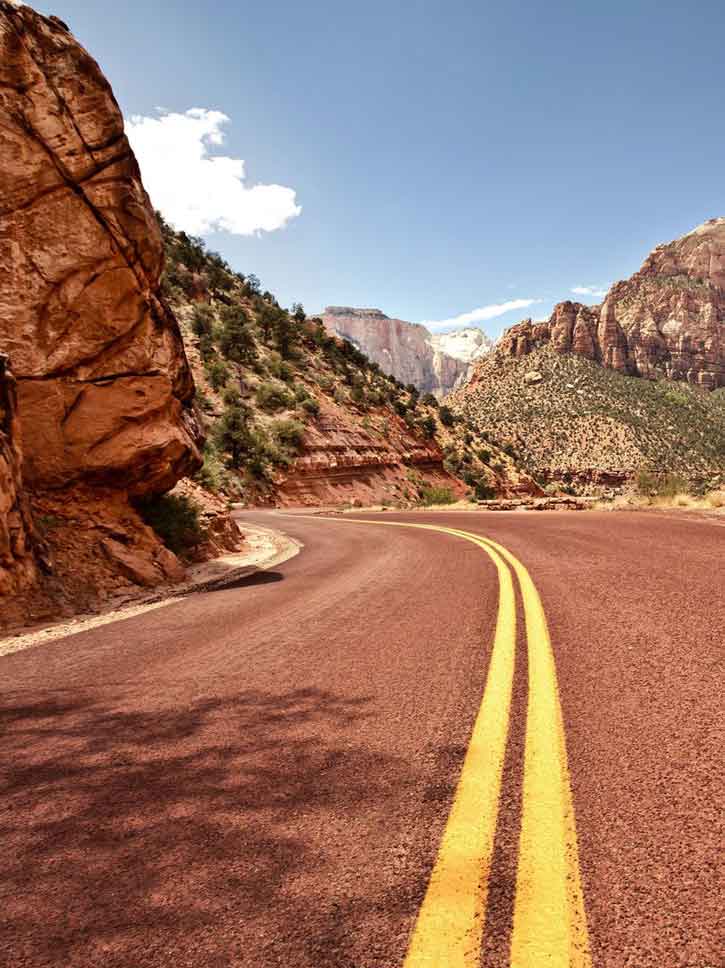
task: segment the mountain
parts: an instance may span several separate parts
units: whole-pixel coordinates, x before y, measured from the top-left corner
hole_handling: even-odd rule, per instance
[[[725,386],[725,218],[714,218],[674,241],[655,248],[631,279],[614,283],[601,306],[587,306],[569,301],[558,304],[547,322],[534,323],[529,319],[507,330],[497,347],[502,353],[519,357],[546,343],[550,343],[556,352],[576,354],[623,373],[655,379],[662,377],[684,381],[710,389]]]
[[[489,338],[479,330],[469,329],[446,334],[432,335],[425,326],[388,317],[378,309],[360,309],[338,306],[328,306],[319,316],[329,333],[347,339],[363,352],[386,373],[392,375],[406,385],[411,384],[423,393],[431,393],[440,398],[466,379],[471,361],[486,351],[490,344]]]
[[[725,476],[725,219],[718,217],[675,241],[655,248],[631,279],[613,284],[602,305],[590,307],[570,302],[559,303],[546,323],[527,320],[506,330],[492,353],[475,364],[469,382],[449,398],[452,409],[500,441],[507,441],[525,469],[541,483],[581,490],[617,490],[629,485],[642,471],[675,476],[699,489]]]

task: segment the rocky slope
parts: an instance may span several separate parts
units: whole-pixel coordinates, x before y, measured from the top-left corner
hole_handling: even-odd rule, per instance
[[[167,261],[164,291],[179,319],[198,390],[198,403],[208,437],[200,480],[206,486],[247,503],[276,505],[374,503],[408,506],[441,494],[457,497],[473,491],[483,495],[512,494],[536,490],[533,484],[497,446],[450,417],[431,395],[423,398],[384,372],[349,341],[327,333],[319,318],[307,318],[300,306],[292,313],[280,308],[270,292],[262,293],[255,277],[234,273],[218,255],[206,251],[201,241],[164,227]]]
[[[10,418],[6,379],[4,421],[19,426],[22,437],[22,489],[18,473],[18,449],[4,429],[1,515],[14,558],[15,585],[33,577],[19,521],[32,503],[38,532],[49,548],[47,573],[28,606],[29,614],[51,616],[90,605],[110,594],[180,576],[184,571],[176,558],[143,522],[130,501],[164,491],[201,464],[201,434],[192,405],[194,387],[177,322],[162,299],[159,286],[163,255],[160,231],[124,133],[122,116],[100,68],[58,19],[0,0],[0,147],[3,187],[0,209],[0,351],[9,354],[16,380],[17,410]],[[7,617],[10,604],[6,595],[0,603],[0,621]]]
[[[540,484],[579,493],[615,493],[633,486],[641,470],[676,477],[695,489],[715,488],[725,476],[725,390],[707,391],[699,387],[667,380],[645,380],[608,369],[575,353],[563,354],[548,339],[519,357],[500,348],[476,366],[469,384],[449,397],[451,408],[463,415],[479,429],[506,443],[519,462]]]
[[[468,345],[474,341],[461,338],[459,347],[450,339],[454,334],[433,336],[424,326],[388,317],[377,309],[362,309],[329,306],[319,315],[329,333],[347,339],[386,372],[405,384],[411,384],[423,393],[430,392],[440,398],[466,378],[472,357]],[[455,347],[459,352],[453,353],[449,347]]]
[[[590,307],[571,302],[563,302],[556,306],[549,322],[537,323],[527,320],[507,330],[497,347],[502,353],[516,357],[524,356],[538,346],[548,343],[559,353],[573,353],[623,373],[655,379],[662,377],[685,381],[711,390],[725,385],[725,218],[716,218],[705,223],[679,239],[659,246],[648,256],[640,270],[627,280],[614,283],[601,306]]]

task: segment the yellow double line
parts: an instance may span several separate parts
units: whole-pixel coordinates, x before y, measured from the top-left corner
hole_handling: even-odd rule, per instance
[[[346,521],[433,530],[462,538],[478,546],[493,560],[499,579],[498,616],[485,689],[438,854],[408,948],[404,968],[478,968],[485,927],[486,902],[507,741],[516,648],[516,605],[512,570],[518,580],[523,603],[528,652],[528,692],[521,825],[510,959],[510,968],[590,968],[591,960],[578,856],[576,830],[554,658],[542,602],[527,569],[508,550],[493,541],[470,532],[434,525],[342,518]]]

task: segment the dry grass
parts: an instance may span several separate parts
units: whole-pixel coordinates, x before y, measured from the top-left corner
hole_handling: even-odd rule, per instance
[[[705,510],[725,511],[725,490],[720,489],[706,493],[701,497],[682,492],[667,496],[657,495],[651,496],[634,493],[620,495],[611,501],[599,501],[591,506],[596,510],[632,510],[657,509],[661,510],[674,509]]]

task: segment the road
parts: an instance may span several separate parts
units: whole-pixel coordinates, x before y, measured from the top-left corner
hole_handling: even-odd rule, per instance
[[[160,609],[0,658],[0,963],[11,968],[160,968],[164,966],[285,966],[311,968],[570,965],[585,968],[722,968],[719,847],[722,842],[721,682],[725,620],[725,522],[674,513],[420,513],[317,517],[258,512],[241,517],[285,531],[305,544],[299,556],[226,590],[195,595]]]

